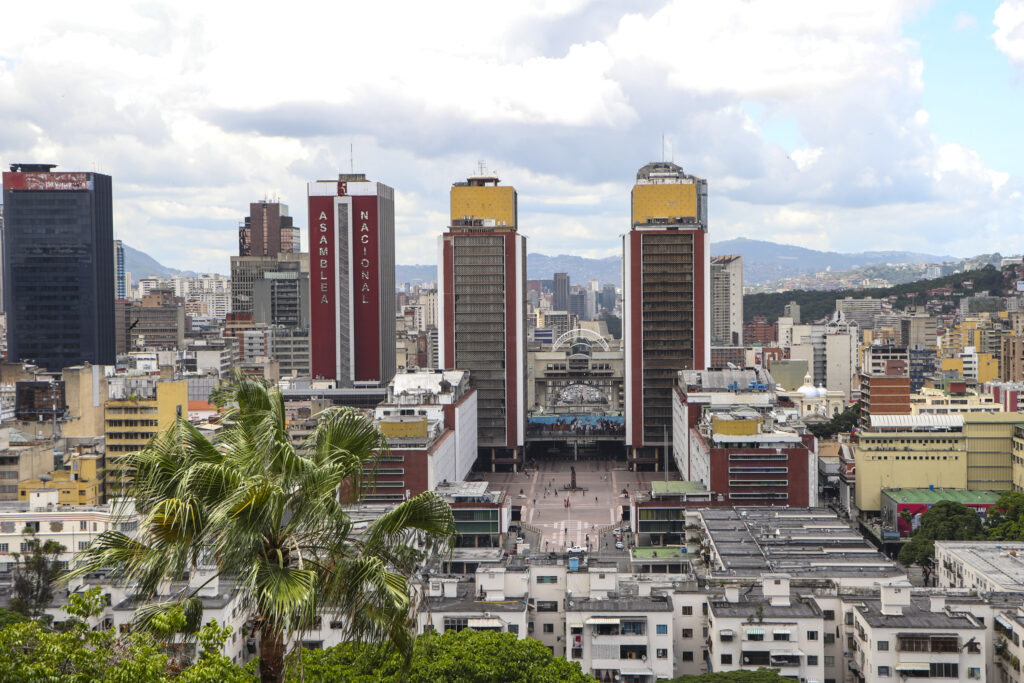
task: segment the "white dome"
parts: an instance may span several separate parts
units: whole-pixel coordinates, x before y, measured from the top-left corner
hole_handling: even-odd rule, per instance
[[[811,385],[802,385],[797,391],[805,398],[815,398],[819,397],[818,389]]]

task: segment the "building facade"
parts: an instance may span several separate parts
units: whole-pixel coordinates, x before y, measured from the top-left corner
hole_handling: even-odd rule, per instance
[[[3,286],[7,328],[7,357],[14,361],[30,359],[40,366],[55,370],[82,363],[113,364],[115,357],[114,314],[115,281],[111,178],[99,173],[55,172],[49,164],[12,164],[10,172],[3,173],[3,194],[5,218]]]
[[[310,182],[308,186],[309,214],[311,354],[312,377],[337,380],[339,387],[383,387],[393,378],[396,368],[395,335],[394,190],[385,184],[367,180],[365,174],[339,174],[337,180]]]
[[[743,258],[738,255],[724,255],[713,257],[710,262],[711,284],[711,344],[717,346],[741,345],[743,336]]]
[[[500,465],[515,468],[521,464],[525,433],[526,300],[526,238],[518,232],[516,190],[511,186],[501,186],[496,175],[476,175],[453,185],[451,192],[451,216],[448,231],[439,238],[439,360],[442,368],[468,370],[478,398],[479,447],[493,467]]]
[[[673,387],[678,370],[703,370],[710,360],[710,326],[709,247],[707,219],[707,182],[703,179],[684,173],[682,168],[672,163],[656,162],[640,168],[632,192],[631,231],[623,237],[623,334],[625,353],[626,444],[631,465],[655,464],[671,437]]]

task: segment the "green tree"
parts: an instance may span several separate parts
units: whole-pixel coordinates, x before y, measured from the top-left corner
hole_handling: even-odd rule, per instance
[[[43,615],[43,611],[53,598],[52,585],[62,572],[57,558],[65,551],[64,546],[53,540],[41,541],[34,537],[34,529],[26,528],[30,533],[26,542],[26,551],[22,553],[14,553],[13,583],[10,609],[29,617],[37,618]]]
[[[999,498],[993,506],[989,509],[986,521],[987,535],[990,540],[1017,541],[1024,540],[1024,493],[1012,491],[1005,491]]]
[[[191,683],[250,683],[255,680],[254,673],[247,668],[237,667],[219,652],[231,633],[231,627],[221,628],[213,621],[201,629],[198,635],[202,647],[198,660],[183,671],[164,651],[166,645],[145,632],[131,633],[120,639],[112,630],[92,630],[86,621],[103,610],[104,601],[99,588],[92,588],[85,594],[72,594],[65,610],[69,615],[68,628],[60,632],[51,631],[38,621],[31,620],[10,625],[0,630],[0,681],[53,681],[127,683],[176,680]]]
[[[861,407],[859,401],[849,406],[840,413],[834,416],[828,421],[809,425],[808,429],[816,437],[820,439],[829,439],[840,433],[844,433],[848,434],[859,424],[861,411]]]
[[[403,672],[401,655],[386,647],[350,643],[322,650],[307,650],[302,653],[301,671],[295,655],[289,670],[290,681],[324,682],[345,680],[350,683],[384,683],[404,681],[411,683],[560,683],[593,683],[595,679],[583,673],[579,664],[552,655],[549,649],[534,639],[519,639],[510,633],[480,632],[464,629],[459,632],[449,631],[442,635],[426,634],[417,638],[410,670]]]
[[[974,510],[954,501],[940,501],[927,510],[921,517],[921,525],[909,542],[902,547],[899,554],[899,562],[906,566],[913,564],[925,564],[934,557],[934,540],[977,540],[985,537],[980,518]]]
[[[212,565],[212,577],[230,577],[259,630],[261,680],[280,681],[283,675],[285,634],[300,637],[322,614],[337,617],[346,624],[348,638],[390,643],[401,653],[409,655],[414,642],[408,626],[411,603],[407,579],[425,553],[446,549],[455,533],[452,511],[437,494],[426,492],[398,505],[357,534],[341,499],[355,500],[387,444],[373,423],[352,410],[330,409],[321,414],[318,425],[307,441],[297,448],[287,432],[282,394],[261,382],[236,375],[229,388],[231,408],[224,415],[225,428],[215,445],[184,419],[154,437],[143,451],[127,456],[127,468],[136,472],[129,489],[141,520],[134,539],[116,530],[103,533],[85,552],[69,577],[107,568],[134,587],[144,605],[136,613],[134,624],[141,629],[152,629],[162,615],[182,610],[185,632],[196,632],[203,613],[196,586],[167,597],[158,591],[166,580],[183,580],[185,573]]]
[[[684,676],[673,679],[670,683],[771,683],[779,681],[789,681],[793,679],[780,676],[777,669],[760,668],[756,670],[739,670],[728,672],[723,672]]]

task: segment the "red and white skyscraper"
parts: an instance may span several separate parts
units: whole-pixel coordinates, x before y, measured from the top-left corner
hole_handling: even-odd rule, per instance
[[[366,387],[385,386],[394,376],[396,368],[395,327],[394,190],[384,184],[367,180],[364,174],[340,174],[337,180],[308,183],[310,272],[311,368],[313,378],[336,379],[339,387]]]
[[[684,173],[682,168],[670,162],[653,162],[639,169],[632,192],[631,231],[623,237],[623,333],[625,362],[626,442],[629,462],[636,467],[660,467],[672,438],[672,392],[679,370],[705,369],[710,359],[710,245],[707,229],[707,181]]]
[[[512,186],[499,186],[499,179],[492,175],[478,175],[453,185],[451,192],[451,216],[449,230],[439,238],[439,285],[438,306],[440,363],[444,369],[468,370],[478,397],[478,444],[481,454],[493,466],[519,467],[522,463],[525,429],[525,383],[526,239],[517,230],[517,194]]]

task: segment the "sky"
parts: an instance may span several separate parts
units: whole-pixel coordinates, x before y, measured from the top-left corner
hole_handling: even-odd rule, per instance
[[[252,200],[279,199],[306,228],[306,182],[354,170],[396,188],[396,262],[434,263],[437,237],[447,225],[449,188],[484,166],[518,189],[520,227],[532,252],[600,257],[618,254],[629,223],[629,192],[639,166],[666,158],[709,181],[709,228],[713,242],[743,236],[836,251],[895,249],[954,256],[1024,253],[1024,0],[998,2],[762,0],[410,2],[89,3],[59,2],[6,4],[0,15],[0,162],[56,163],[64,170],[95,170],[114,177],[115,236],[173,268],[228,273],[230,255],[237,253],[237,227]]]

